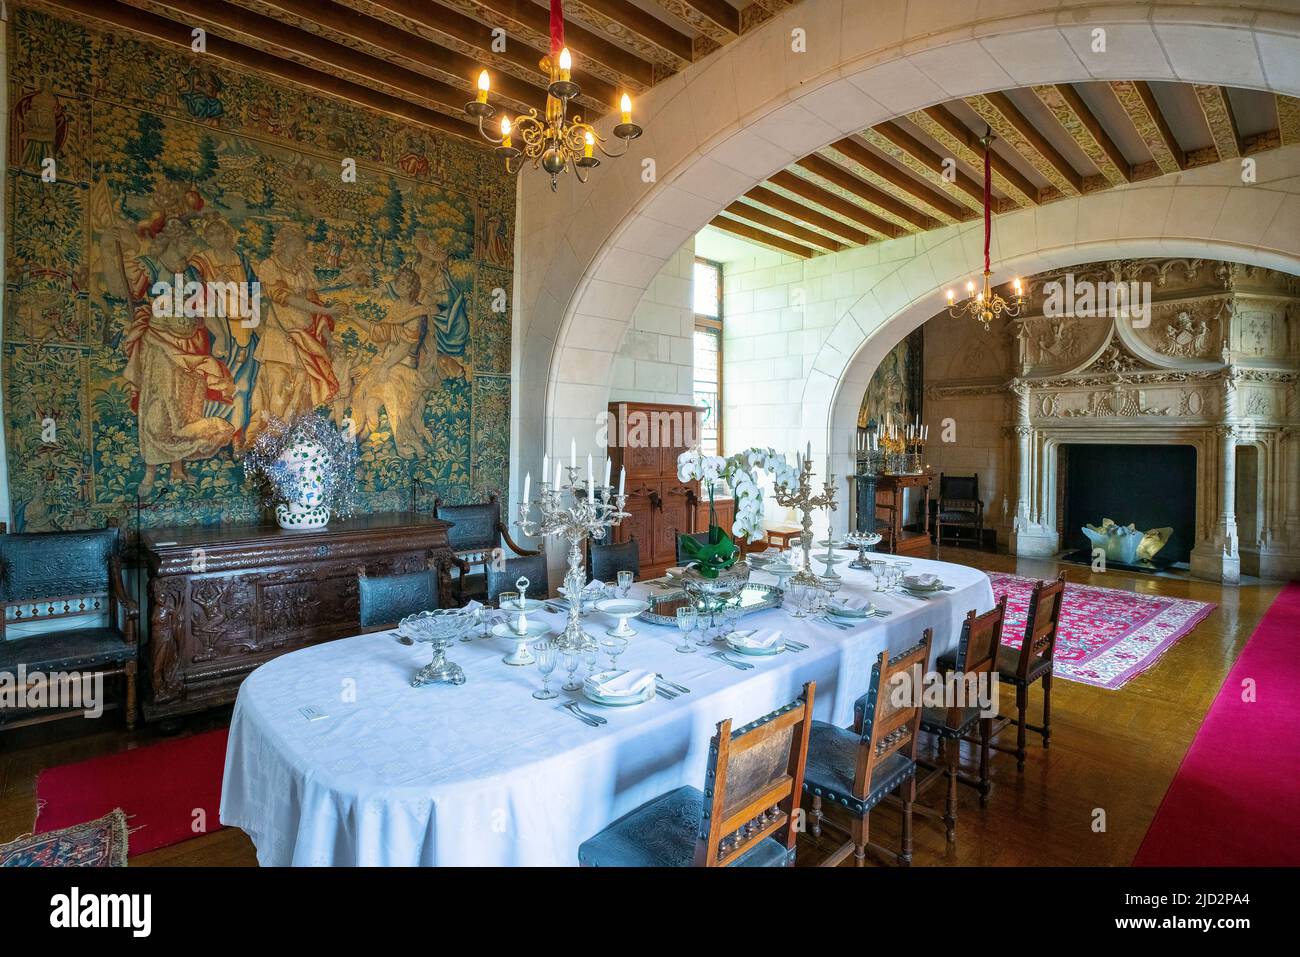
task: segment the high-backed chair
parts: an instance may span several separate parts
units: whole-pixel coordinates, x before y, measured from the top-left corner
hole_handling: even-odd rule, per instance
[[[501,517],[499,497],[493,492],[486,502],[462,505],[449,505],[436,497],[434,503],[434,517],[453,523],[447,532],[449,545],[456,557],[456,564],[460,572],[455,583],[456,603],[462,604],[471,599],[485,600],[487,596],[486,569],[500,554],[498,550],[505,544],[516,556],[536,556],[540,551],[523,548],[514,541]],[[475,572],[475,567],[485,569]]]
[[[790,866],[794,863],[797,833],[795,821],[808,751],[815,682],[806,683],[799,698],[733,733],[730,719],[719,722],[711,742],[703,791],[688,785],[656,797],[618,819],[580,845],[578,855],[581,866],[638,866],[645,867]]]
[[[549,596],[549,582],[546,556],[543,551],[533,554],[507,559],[498,564],[489,564],[486,575],[486,599],[488,604],[496,605],[502,592],[517,591],[516,582],[521,576],[529,580],[527,596],[541,601]]]
[[[5,524],[0,522],[0,673],[15,685],[22,665],[29,675],[75,672],[125,678],[123,709],[128,730],[136,724],[136,682],[138,663],[138,604],[127,594],[122,576],[119,529],[113,524],[100,530],[35,533],[7,533]],[[51,630],[16,638],[6,636],[6,626],[95,615],[105,616],[105,622]],[[38,723],[56,717],[79,716],[93,704],[86,701],[84,709],[30,715],[20,710],[0,719],[0,726],[9,727]]]
[[[914,812],[923,816],[941,818],[945,825],[947,842],[954,843],[957,817],[957,786],[959,782],[977,788],[982,806],[986,804],[990,788],[988,770],[993,718],[985,715],[979,705],[980,691],[997,691],[989,676],[994,674],[1007,600],[1003,595],[993,610],[979,616],[972,608],[964,621],[955,660],[954,678],[945,685],[951,695],[948,707],[924,707],[921,714],[920,731],[936,736],[944,763],[933,763],[919,757],[916,762],[929,772],[917,778],[916,793],[918,797],[939,780],[946,779],[947,787],[945,806],[942,813],[920,805],[914,806]],[[974,734],[978,726],[979,753],[978,777],[972,778],[960,769],[960,740]],[[997,702],[995,698],[990,705],[996,712]]]
[[[426,569],[410,573],[376,576],[368,576],[363,566],[358,572],[359,617],[363,633],[394,628],[401,619],[421,611],[430,611],[439,608],[439,568],[432,559]]]
[[[627,570],[632,571],[634,580],[640,577],[639,546],[634,536],[626,542],[604,544],[590,541],[587,565],[589,581],[615,582],[619,571]]]
[[[932,631],[926,628],[921,641],[892,659],[883,651],[873,666],[867,691],[855,706],[855,727],[851,730],[820,722],[813,722],[803,791],[811,798],[812,833],[819,837],[825,821],[850,839],[821,863],[833,867],[853,852],[857,866],[865,866],[866,849],[894,857],[900,865],[910,865],[912,857],[912,806],[915,799],[915,754],[921,710],[918,696],[904,704],[897,704],[892,693],[895,677],[909,672],[916,688],[929,659]],[[869,842],[869,816],[874,807],[896,790],[902,801],[903,826],[900,849],[896,854]]]
[[[951,476],[940,473],[939,494],[935,519],[935,541],[937,545],[944,545],[943,534],[945,527],[952,529],[967,529],[974,531],[974,544],[976,548],[982,547],[983,531],[983,505],[979,491],[979,474],[968,476]]]
[[[1063,571],[1052,583],[1039,580],[1035,585],[1028,604],[1024,636],[1019,650],[999,645],[996,667],[1001,681],[1012,684],[1016,690],[1017,717],[1014,722],[1017,726],[1017,742],[1014,748],[994,741],[991,746],[995,750],[1016,755],[1017,771],[1023,771],[1026,757],[1026,731],[1031,730],[1041,735],[1044,749],[1050,745],[1050,696],[1052,680],[1054,650],[1059,626],[1066,577]],[[1041,726],[1029,724],[1027,718],[1029,688],[1040,680],[1043,685],[1043,722]],[[1011,718],[999,714],[991,732],[994,737],[1013,722]],[[955,657],[949,655],[939,658],[938,666],[943,670],[955,668]]]

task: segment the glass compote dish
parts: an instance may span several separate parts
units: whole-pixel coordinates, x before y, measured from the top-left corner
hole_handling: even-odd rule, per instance
[[[850,568],[861,570],[871,570],[871,562],[867,555],[867,549],[873,547],[882,540],[882,536],[878,533],[859,532],[855,531],[849,533],[845,540],[851,545],[856,547],[858,552],[856,559],[849,564]]]
[[[410,637],[413,641],[432,644],[433,656],[431,663],[420,669],[411,680],[412,687],[420,687],[427,684],[443,682],[458,685],[465,684],[466,677],[461,666],[447,660],[446,653],[449,647],[473,625],[473,617],[457,609],[440,609],[431,611],[423,611],[400,620],[397,633]]]

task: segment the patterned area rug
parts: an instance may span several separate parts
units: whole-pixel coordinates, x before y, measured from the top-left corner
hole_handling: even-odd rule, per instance
[[[1213,611],[1215,604],[1084,585],[1066,584],[1056,649],[1054,674],[1065,679],[1116,691],[1155,663],[1160,656]],[[1021,644],[1034,580],[1013,575],[989,572],[995,598],[1008,595],[1008,613],[1001,643],[1017,649]]]
[[[34,835],[25,835],[10,843],[0,845],[0,867],[57,867],[74,866],[97,867],[123,867],[127,866],[128,846],[126,819],[121,809],[115,809],[108,814],[96,820]]]

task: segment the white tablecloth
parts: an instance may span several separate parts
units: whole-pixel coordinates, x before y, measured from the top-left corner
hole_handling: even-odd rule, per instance
[[[249,833],[262,865],[573,865],[580,842],[643,801],[684,784],[702,785],[708,745],[717,722],[730,716],[740,726],[793,699],[807,680],[816,680],[815,717],[847,726],[880,650],[895,654],[917,641],[924,627],[935,628],[934,656],[955,647],[966,611],[993,608],[989,578],[969,567],[912,559],[912,572],[934,572],[955,589],[928,599],[870,592],[871,575],[839,566],[846,580],[840,595],[861,594],[892,613],[847,632],[774,609],[746,617],[746,627],[775,627],[811,646],[807,651],[753,659],[755,669],[741,672],[706,654],[677,654],[677,630],[633,620],[637,634],[618,666],[655,669],[693,692],[628,709],[590,707],[609,719],[599,730],[581,723],[560,707],[571,695],[544,702],[530,697],[541,681],[536,668],[503,665],[506,642],[490,639],[455,644],[448,657],[464,667],[468,683],[411,688],[410,677],[431,657],[428,645],[404,646],[387,632],[329,642],[279,657],[253,672],[241,686],[231,725],[220,811],[220,821]],[[597,614],[585,620],[588,631],[600,637],[614,623]],[[310,722],[299,710],[311,706],[329,716]],[[551,684],[557,690],[565,675],[558,667]]]

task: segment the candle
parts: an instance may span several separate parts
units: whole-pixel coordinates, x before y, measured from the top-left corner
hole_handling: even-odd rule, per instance
[[[568,81],[571,77],[572,55],[566,47],[561,50],[559,57],[559,79],[563,81]]]
[[[623,93],[620,100],[621,120],[623,124],[631,124],[631,101],[630,97],[627,93]]]
[[[557,460],[555,472],[555,490],[558,492],[562,487],[562,465]]]
[[[501,121],[502,147],[511,148],[511,124],[509,118],[503,116]]]
[[[624,495],[625,481],[625,467],[620,467],[620,475],[619,488],[618,492],[620,496]]]
[[[575,469],[577,468],[576,453],[576,439],[571,438],[571,447],[570,466]]]
[[[522,498],[524,503],[529,501],[531,478],[531,472],[526,473]]]
[[[593,155],[595,141],[594,134],[589,131],[585,133],[584,142],[584,158],[591,158]]]
[[[592,455],[588,453],[586,466],[587,478],[587,483],[590,488],[594,486],[593,467],[593,462]]]
[[[607,456],[605,464],[603,487],[609,487],[610,483],[612,464],[610,458]]]
[[[490,86],[490,81],[488,72],[485,69],[480,72],[477,82],[477,102],[484,105],[487,101],[487,98]]]
[[[549,465],[549,454],[544,455],[540,480],[544,483],[550,472]]]

